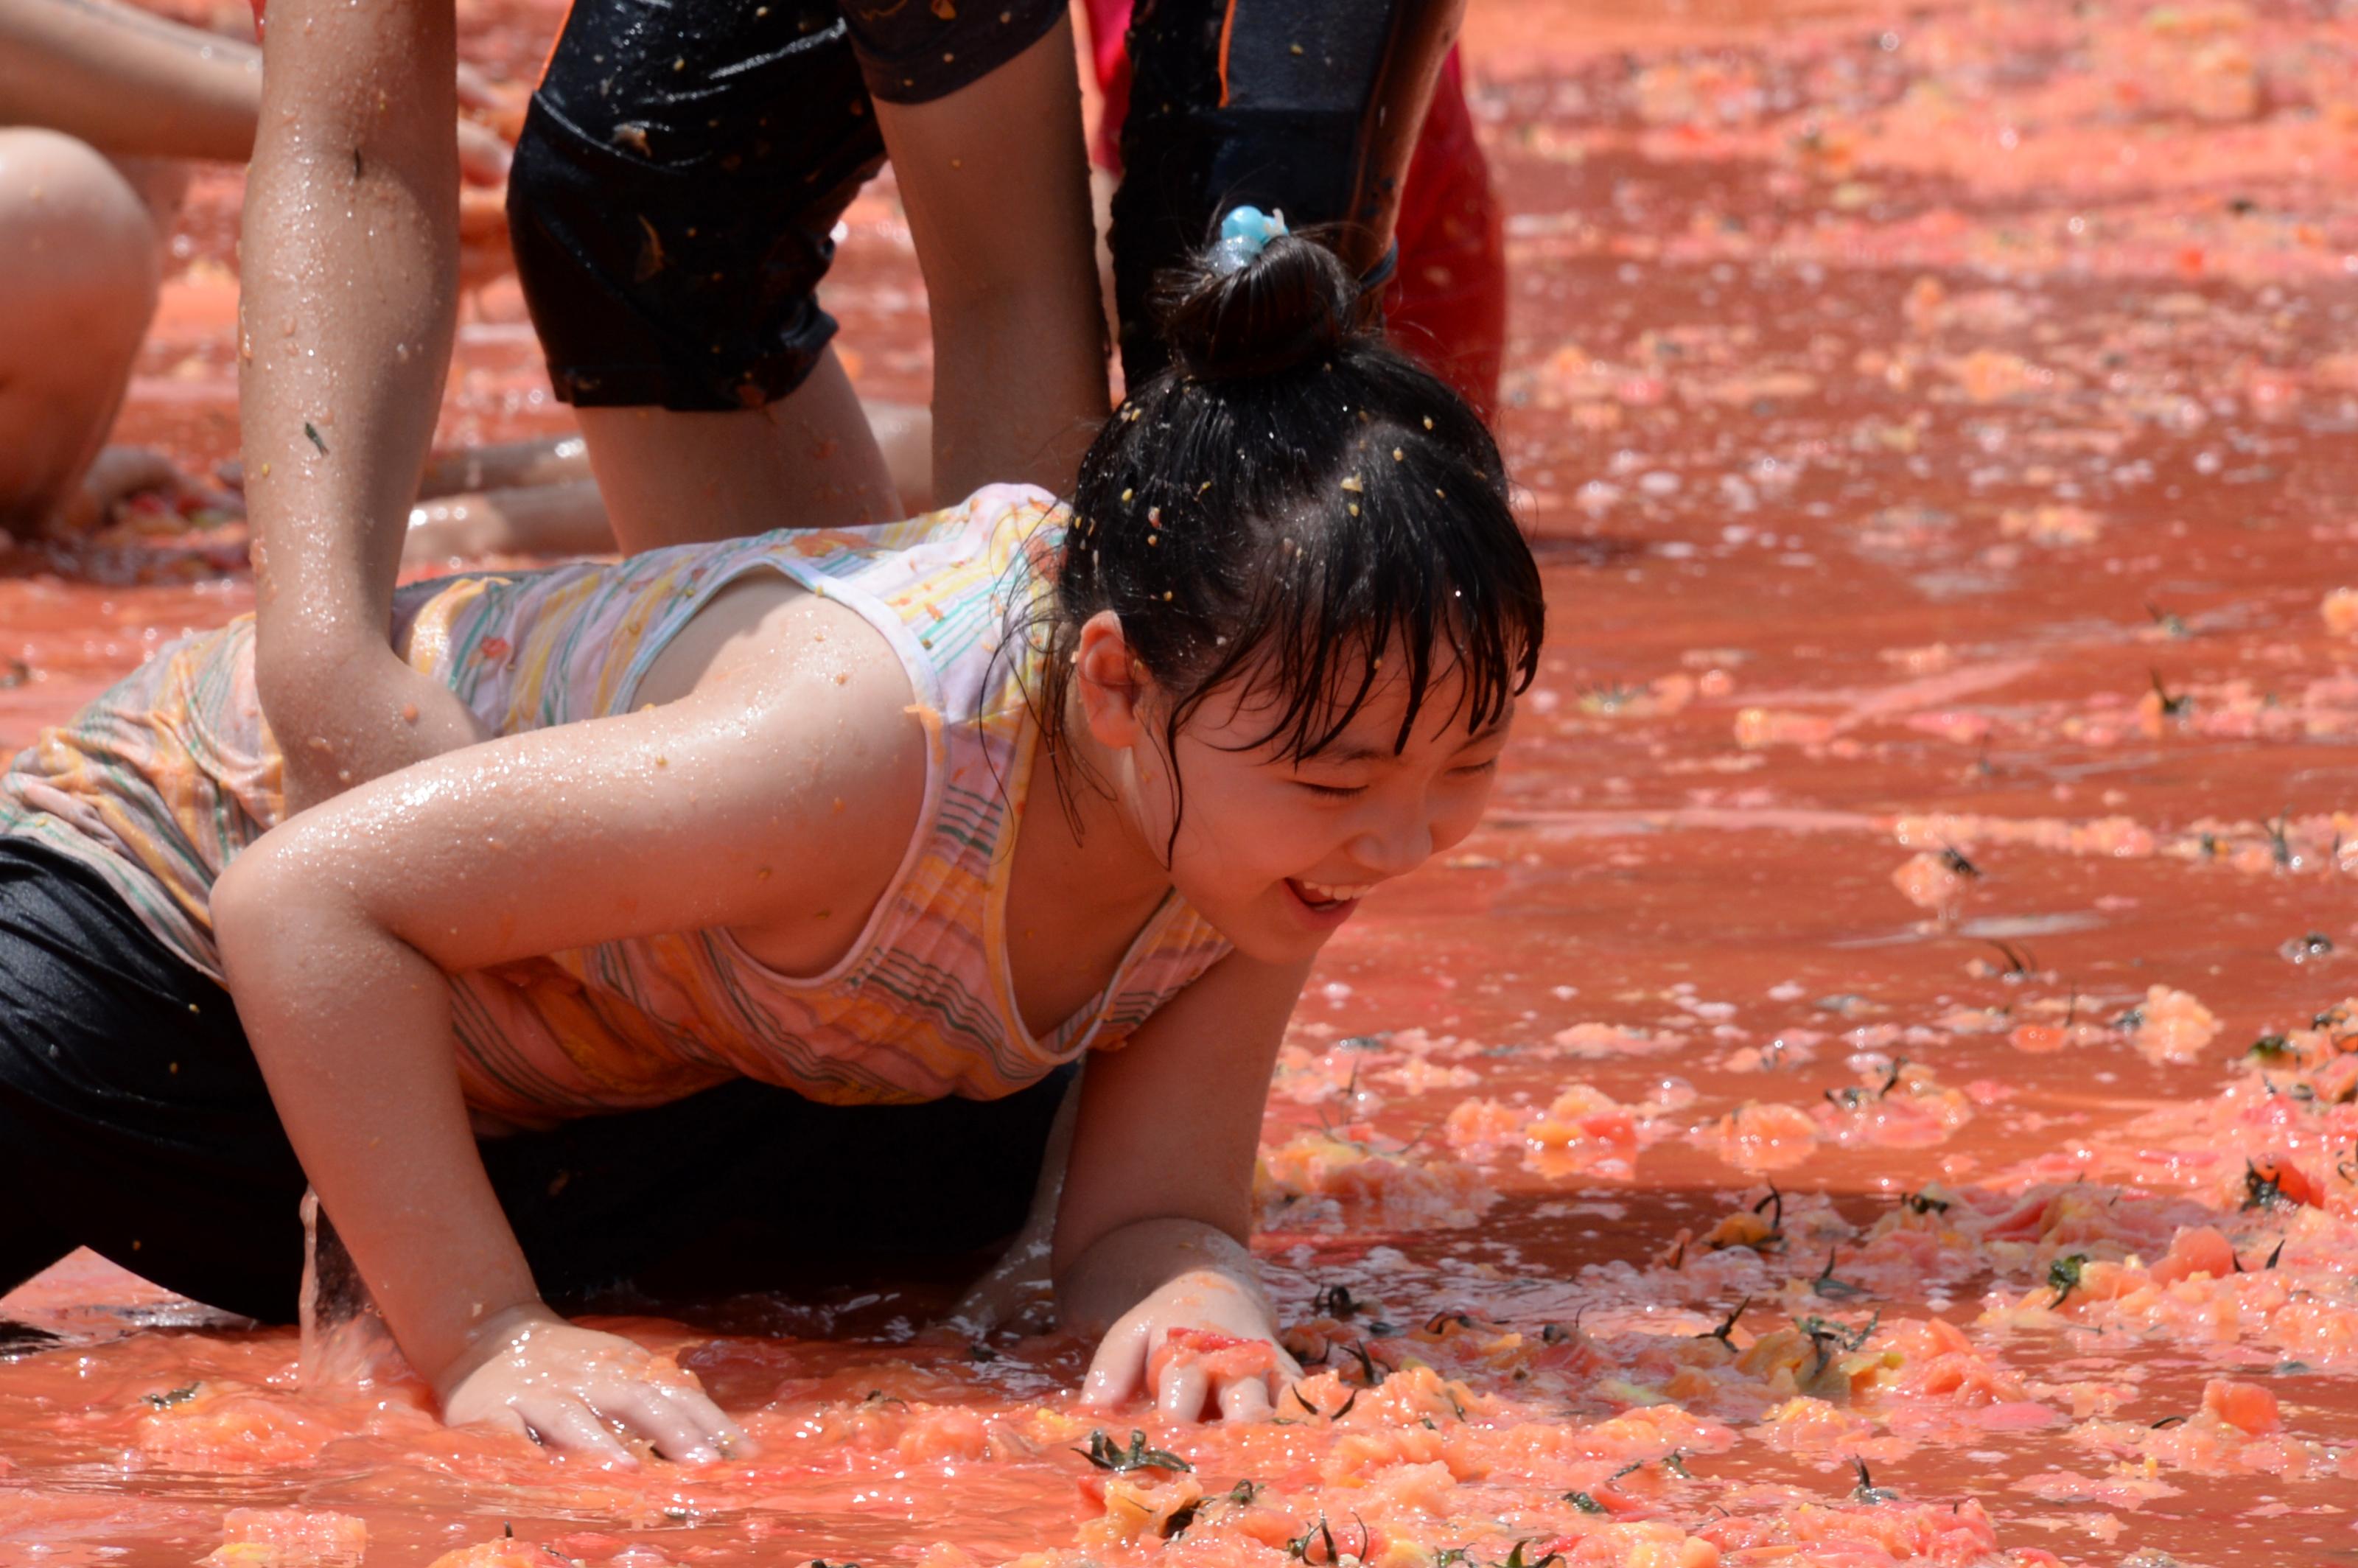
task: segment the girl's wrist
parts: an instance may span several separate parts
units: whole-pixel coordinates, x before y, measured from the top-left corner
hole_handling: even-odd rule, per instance
[[[534,1328],[567,1321],[535,1295],[497,1309],[487,1311],[465,1330],[458,1349],[427,1378],[439,1401],[446,1401],[469,1377],[511,1348]]]
[[[1219,1227],[1194,1219],[1159,1217],[1130,1222],[1097,1238],[1057,1273],[1056,1287],[1060,1314],[1066,1322],[1105,1325],[1155,1292],[1192,1273],[1215,1274],[1236,1284],[1266,1307],[1266,1296],[1250,1249]]]

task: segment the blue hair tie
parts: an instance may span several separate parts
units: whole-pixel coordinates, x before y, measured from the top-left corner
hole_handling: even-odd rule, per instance
[[[1209,263],[1213,271],[1224,275],[1238,271],[1260,254],[1271,239],[1289,233],[1282,211],[1266,213],[1255,206],[1242,205],[1231,210],[1222,221],[1219,236],[1209,251]]]

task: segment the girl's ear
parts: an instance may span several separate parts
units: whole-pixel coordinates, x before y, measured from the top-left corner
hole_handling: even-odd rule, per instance
[[[1100,610],[1083,624],[1074,651],[1074,685],[1090,736],[1109,749],[1126,749],[1138,744],[1147,732],[1141,705],[1152,680],[1124,635],[1119,616],[1110,610]]]

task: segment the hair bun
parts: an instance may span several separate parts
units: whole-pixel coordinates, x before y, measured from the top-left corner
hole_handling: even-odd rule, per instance
[[[1270,238],[1258,254],[1228,271],[1215,265],[1210,249],[1161,276],[1154,298],[1159,329],[1182,371],[1206,381],[1283,373],[1360,334],[1362,291],[1357,279],[1332,249],[1309,235],[1280,232]]]

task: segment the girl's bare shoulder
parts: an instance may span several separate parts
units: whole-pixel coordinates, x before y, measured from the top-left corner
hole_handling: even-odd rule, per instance
[[[855,611],[772,574],[758,574],[731,584],[705,606],[657,659],[639,689],[641,704],[672,704],[684,726],[720,726],[775,808],[767,819],[809,866],[815,860],[851,881],[889,878],[899,863],[925,797],[929,746],[907,670],[892,645]],[[842,831],[848,818],[860,831]]]

